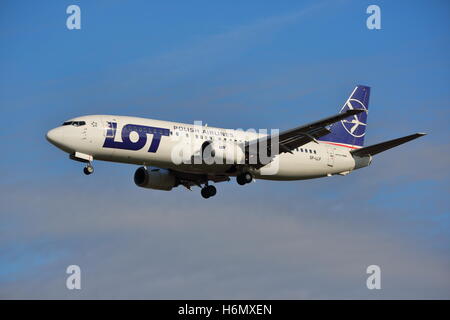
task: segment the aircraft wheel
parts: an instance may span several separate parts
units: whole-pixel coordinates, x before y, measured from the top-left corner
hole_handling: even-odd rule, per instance
[[[206,199],[215,195],[216,195],[217,191],[215,187],[213,186],[205,186],[205,187],[201,189],[201,193],[202,197]]]
[[[247,172],[243,174],[243,180],[246,182],[244,183],[249,183],[253,181],[253,177],[251,173]]]
[[[208,190],[208,187],[205,187],[201,189],[201,193],[202,197],[206,199],[210,197]]]
[[[252,182],[253,178],[252,174],[248,172],[246,172],[237,176],[236,181],[237,179],[238,184],[243,185]]]
[[[84,174],[89,175],[93,173],[94,171],[94,169],[92,165],[87,165],[83,170]]]
[[[246,183],[245,180],[244,180],[242,175],[238,175],[236,178],[237,183],[240,185],[244,185]]]
[[[218,190],[214,187],[216,186],[211,186],[213,185],[207,187],[208,189],[209,196],[212,197],[216,195],[217,191]]]

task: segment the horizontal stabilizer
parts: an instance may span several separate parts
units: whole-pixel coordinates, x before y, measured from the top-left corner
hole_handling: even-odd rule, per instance
[[[410,141],[420,137],[426,135],[425,133],[415,133],[415,134],[387,141],[373,145],[354,150],[350,151],[352,155],[361,156],[366,156],[370,155],[372,156],[374,155],[382,152]]]

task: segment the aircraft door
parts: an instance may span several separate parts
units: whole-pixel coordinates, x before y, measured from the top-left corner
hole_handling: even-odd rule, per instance
[[[334,165],[334,156],[335,158],[334,152],[334,148],[332,147],[327,147],[327,151],[328,157],[327,164],[329,167],[333,167]]]
[[[104,118],[102,119],[103,131],[103,136],[107,138],[113,138],[114,136],[115,131],[110,129],[114,128],[113,127],[113,123],[115,123],[117,127],[117,120],[114,118]]]
[[[102,128],[101,128],[103,132],[103,141],[101,144],[103,145],[108,138],[113,139],[115,138],[117,127],[117,119],[112,117],[103,117],[101,123],[102,121]],[[106,156],[112,156],[114,153],[115,149],[113,148],[102,148],[103,152]]]

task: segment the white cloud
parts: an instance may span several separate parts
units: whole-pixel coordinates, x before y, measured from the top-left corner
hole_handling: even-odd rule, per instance
[[[109,187],[101,189],[93,186],[79,190],[75,185],[60,188],[59,182],[52,181],[51,185],[39,189],[23,186],[2,190],[2,201],[7,204],[1,219],[16,225],[3,231],[0,238],[6,252],[13,250],[16,242],[24,243],[34,255],[56,256],[43,265],[16,272],[12,281],[3,282],[0,296],[7,298],[375,298],[412,298],[449,297],[449,260],[437,250],[429,250],[420,242],[424,238],[418,234],[413,237],[401,232],[406,226],[420,232],[420,228],[413,223],[388,218],[402,212],[378,212],[368,208],[363,210],[351,204],[329,210],[333,201],[319,199],[308,201],[310,194],[300,194],[288,204],[276,201],[280,196],[268,183],[260,182],[258,186],[244,195],[226,194],[208,202],[188,192],[163,193],[154,191],[126,188],[119,191]],[[80,264],[83,274],[83,290],[74,293],[65,289],[65,267],[70,264]],[[368,291],[365,286],[365,268],[370,264],[381,265],[383,279],[381,292]],[[258,204],[261,192],[265,193],[265,201]],[[27,195],[27,202],[21,201],[24,191]]]

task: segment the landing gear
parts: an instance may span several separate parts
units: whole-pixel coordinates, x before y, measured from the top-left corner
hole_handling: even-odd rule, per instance
[[[248,172],[244,172],[236,177],[236,180],[239,185],[244,185],[248,183],[252,182],[253,178],[252,174]]]
[[[206,199],[215,195],[216,195],[217,191],[215,187],[211,185],[207,185],[201,189],[201,193],[202,197]]]
[[[93,166],[89,163],[90,164],[87,164],[85,168],[84,167],[83,171],[85,175],[89,175],[93,173],[94,171],[94,170]]]

